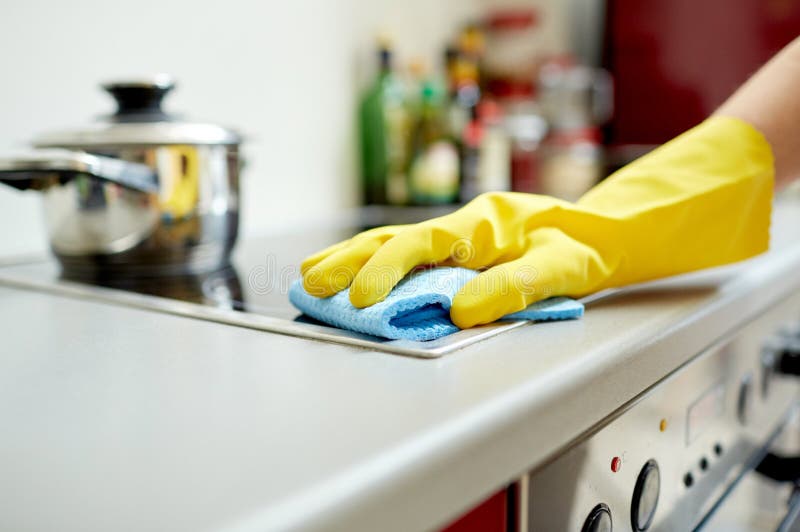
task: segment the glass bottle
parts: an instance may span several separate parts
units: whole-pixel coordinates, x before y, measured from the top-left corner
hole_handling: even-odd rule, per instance
[[[458,151],[447,124],[445,92],[433,79],[423,79],[420,85],[421,89],[417,112],[417,119],[411,138],[411,156],[409,170],[410,195],[413,203],[420,205],[445,204],[454,202],[458,199],[459,187],[459,160]]]
[[[364,95],[359,110],[363,195],[365,204],[402,204],[407,202],[408,196],[406,171],[408,158],[408,149],[410,126],[410,117],[405,102],[403,85],[392,69],[392,52],[388,44],[384,42],[378,47],[379,70],[374,82]]]

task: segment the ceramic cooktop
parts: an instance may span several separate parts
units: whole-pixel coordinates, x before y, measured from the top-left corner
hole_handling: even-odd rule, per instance
[[[300,277],[299,264],[305,256],[367,228],[388,223],[406,223],[447,212],[442,210],[414,209],[363,209],[335,223],[295,230],[276,236],[246,239],[238,244],[229,267],[203,275],[141,279],[111,278],[76,279],[64,277],[57,262],[52,258],[0,262],[0,283],[173,314],[222,323],[393,353],[429,358],[438,357],[479,341],[526,324],[522,321],[510,321],[466,330],[434,341],[423,342],[384,339],[334,328],[300,314],[288,301],[288,290],[291,282]]]

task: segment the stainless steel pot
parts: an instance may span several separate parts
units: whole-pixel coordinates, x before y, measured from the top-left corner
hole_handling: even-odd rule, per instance
[[[87,275],[95,273],[140,276],[202,273],[225,266],[237,236],[239,212],[239,134],[218,125],[182,121],[161,110],[161,99],[175,86],[168,77],[160,75],[150,79],[109,83],[103,86],[116,100],[118,108],[115,114],[87,127],[44,134],[33,140],[34,151],[24,156],[0,158],[0,181],[20,189],[33,189],[41,192],[51,248],[62,264],[65,274]]]

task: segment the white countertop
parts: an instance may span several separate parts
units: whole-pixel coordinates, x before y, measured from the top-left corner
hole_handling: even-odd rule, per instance
[[[0,321],[4,335],[0,360],[0,483],[0,529],[7,530],[313,530],[415,530],[441,525],[552,454],[747,319],[800,287],[800,207],[795,205],[781,211],[781,239],[796,242],[746,264],[718,286],[632,292],[593,303],[582,320],[525,326],[436,360],[415,359],[43,293],[0,286]]]

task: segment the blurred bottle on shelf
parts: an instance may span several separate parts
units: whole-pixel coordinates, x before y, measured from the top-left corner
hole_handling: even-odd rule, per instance
[[[408,170],[410,199],[414,205],[431,205],[452,203],[458,199],[459,185],[459,156],[456,144],[448,126],[448,117],[447,94],[441,83],[433,76],[428,75],[421,63],[417,62],[413,72],[419,91],[419,99],[413,107],[415,121],[411,136],[411,146]]]
[[[485,33],[480,24],[474,23],[469,23],[462,27],[457,36],[457,47],[461,57],[466,60],[474,64],[477,71],[481,71],[486,49],[486,38]]]
[[[541,177],[541,145],[548,131],[548,125],[536,101],[529,97],[507,98],[505,104],[506,113],[505,126],[511,145],[511,189],[518,192],[535,193],[543,193],[543,187]]]
[[[393,52],[386,38],[378,42],[379,71],[361,103],[359,116],[361,137],[364,198],[366,203],[405,205],[441,205],[471,199],[484,192],[509,190],[552,195],[574,201],[602,177],[604,153],[600,128],[612,117],[612,83],[608,72],[578,64],[570,55],[557,55],[542,35],[550,20],[534,8],[516,7],[490,11],[481,21],[460,27],[444,54],[443,73],[428,72],[420,60],[410,64],[410,77],[401,79],[393,68]]]
[[[466,203],[481,193],[479,177],[480,150],[483,137],[483,129],[476,116],[465,125],[461,139],[461,168],[460,201]]]
[[[539,31],[540,16],[538,11],[531,7],[507,7],[490,10],[485,17],[486,37],[486,48],[483,62],[486,92],[500,103],[505,115],[503,125],[509,142],[510,176],[508,186],[511,190],[532,193],[542,193],[540,174],[540,146],[548,128],[536,99],[536,72],[542,61],[543,51]]]
[[[406,174],[408,157],[411,120],[406,103],[406,96],[403,84],[393,70],[393,55],[388,38],[382,37],[378,43],[379,69],[374,81],[364,95],[359,110],[363,195],[364,202],[368,204],[405,204],[408,200],[408,179]]]
[[[466,203],[483,192],[511,190],[510,166],[511,160],[511,141],[506,128],[500,106],[492,100],[485,99],[478,106],[473,118],[464,129],[462,136],[462,178],[460,200]]]
[[[448,91],[447,112],[447,127],[452,138],[460,145],[462,132],[474,115],[476,107],[481,97],[479,82],[479,69],[476,60],[463,53],[460,48],[448,47],[445,52],[445,67]]]
[[[542,49],[538,26],[539,22],[539,12],[534,8],[520,7],[491,10],[485,18],[486,36],[486,46],[482,65],[485,76],[485,85],[488,92],[496,97],[503,97],[511,92],[532,94],[538,67],[541,61]]]
[[[494,191],[511,191],[511,178],[510,174],[511,152],[510,140],[503,119],[503,112],[498,103],[490,99],[484,99],[477,107],[477,116],[482,128],[477,176],[479,193]]]
[[[607,122],[613,114],[613,85],[610,75],[604,70],[577,64],[571,56],[561,56],[550,59],[541,67],[538,77],[538,96],[547,119],[555,130],[566,130],[590,126],[599,127]]]
[[[571,201],[577,200],[601,179],[603,170],[603,151],[598,128],[589,127],[582,129],[574,129],[567,131],[557,131],[550,134],[542,148],[540,165],[542,193]]]
[[[457,44],[446,49],[445,54],[445,67],[448,91],[447,114],[447,125],[449,133],[457,148],[459,157],[459,201],[467,201],[477,195],[478,185],[477,177],[480,143],[483,132],[477,120],[477,106],[481,97],[479,82],[479,62],[480,41],[476,38],[469,39],[463,35],[472,31],[465,29],[457,40]]]
[[[559,57],[549,61],[541,68],[538,80],[538,94],[544,115],[548,122],[550,131],[542,146],[541,174],[542,192],[569,200],[575,200],[600,180],[603,174],[603,147],[600,127],[609,120],[613,112],[612,101],[612,82],[608,73],[602,70],[579,65],[571,57]]]

